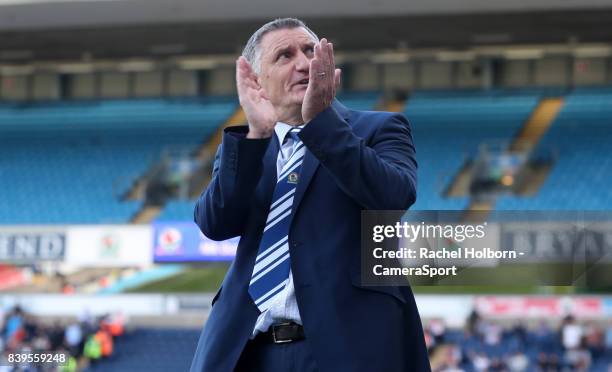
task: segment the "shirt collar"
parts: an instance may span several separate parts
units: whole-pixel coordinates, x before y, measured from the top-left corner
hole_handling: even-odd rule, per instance
[[[295,127],[294,126],[281,122],[277,122],[274,129],[279,142],[282,145],[286,136],[291,129]],[[301,125],[296,127],[300,128],[302,128],[305,126],[303,125]]]

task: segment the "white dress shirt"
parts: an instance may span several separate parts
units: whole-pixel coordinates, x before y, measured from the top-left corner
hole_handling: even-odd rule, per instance
[[[289,279],[284,289],[268,310],[260,314],[256,322],[251,338],[255,337],[257,333],[267,331],[271,325],[280,321],[292,321],[299,324],[302,324],[295,295],[295,289],[291,269],[289,275]],[[289,137],[285,143],[285,137],[293,126],[284,123],[278,122],[275,127],[275,132],[280,148],[277,159],[277,177],[280,173],[284,165],[289,159],[297,143]],[[298,127],[303,129],[303,125]]]

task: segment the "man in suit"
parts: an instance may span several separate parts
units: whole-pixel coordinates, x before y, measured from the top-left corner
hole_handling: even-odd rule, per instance
[[[371,287],[362,285],[360,279],[360,219],[362,210],[404,210],[414,203],[416,196],[416,161],[409,123],[400,113],[350,111],[334,98],[341,71],[335,67],[332,43],[318,37],[298,19],[286,18],[273,21],[261,27],[250,39],[237,63],[237,87],[240,101],[249,125],[226,128],[215,162],[212,181],[198,201],[194,213],[196,222],[206,236],[218,240],[241,236],[235,258],[215,298],[191,366],[191,372],[268,371],[357,371],[429,371],[430,367],[417,308],[410,287],[381,286]]]

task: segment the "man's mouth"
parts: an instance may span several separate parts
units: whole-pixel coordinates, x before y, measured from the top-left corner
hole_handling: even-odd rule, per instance
[[[309,80],[310,79],[306,78],[304,79],[303,79],[297,82],[295,85],[300,86],[307,86],[309,82]]]

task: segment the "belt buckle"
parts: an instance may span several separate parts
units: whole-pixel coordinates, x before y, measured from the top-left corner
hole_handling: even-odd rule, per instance
[[[281,323],[273,325],[272,326],[272,330],[273,342],[276,344],[280,344],[293,342],[293,340],[291,339],[277,339],[276,332],[277,327],[283,326],[287,326],[293,324],[290,322],[284,322],[286,323]]]

